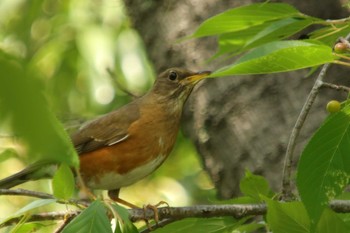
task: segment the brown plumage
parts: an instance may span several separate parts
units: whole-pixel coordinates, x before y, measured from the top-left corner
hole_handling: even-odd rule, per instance
[[[116,200],[120,188],[134,183],[151,173],[167,158],[175,143],[179,127],[183,106],[196,83],[211,73],[207,72],[193,72],[178,68],[173,68],[167,70],[158,76],[152,88],[148,93],[126,105],[87,124],[70,136],[79,155],[80,163],[80,173],[86,185],[93,189],[99,189],[110,190],[109,195]],[[42,166],[33,165],[17,174],[0,181],[0,188],[10,188],[33,178],[32,174],[36,174],[35,179],[41,178],[38,171]]]

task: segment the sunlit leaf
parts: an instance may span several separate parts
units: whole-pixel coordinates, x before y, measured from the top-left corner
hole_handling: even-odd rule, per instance
[[[310,221],[307,214],[306,210],[301,202],[293,202],[283,203],[271,200],[266,198],[265,200],[268,206],[267,219],[268,225],[274,233],[310,233]]]
[[[283,72],[316,66],[322,64],[331,62],[335,60],[330,47],[310,41],[276,41],[278,42],[273,42],[260,46],[243,56],[232,65],[227,66],[213,73],[210,77],[215,77],[232,75],[261,74]]]
[[[62,232],[63,233],[96,233],[100,232],[107,233],[112,233],[111,225],[109,219],[107,215],[107,210],[101,201],[96,200],[87,208],[83,211],[66,226]]]
[[[15,229],[12,229],[11,233],[25,233],[34,232],[38,232],[38,229],[44,229],[42,228],[48,225],[43,223],[37,222],[30,222],[32,223],[27,223],[21,224],[16,225]]]
[[[37,209],[37,208],[51,204],[56,202],[56,200],[54,199],[41,199],[30,202],[28,205],[27,205],[23,207],[14,214],[14,216],[18,216],[32,211],[33,209]]]
[[[339,38],[349,34],[350,32],[350,27],[349,25],[345,25],[340,27],[334,27],[334,25],[331,26],[323,27],[310,33],[309,38],[310,36],[310,39],[318,40],[332,47],[334,47],[333,46],[337,40]]]
[[[237,31],[243,30],[263,23],[268,21],[295,16],[301,17],[303,15],[293,7],[287,4],[281,3],[258,3],[250,5],[234,8],[210,18],[201,24],[193,35],[193,36],[198,37],[220,34]]]
[[[59,166],[59,167],[54,176],[52,181],[53,193],[56,198],[63,199],[68,199],[74,194],[75,186],[75,181],[73,173],[71,169],[67,164],[63,163]]]
[[[238,51],[241,52],[255,47],[261,45],[265,43],[283,39],[288,37],[305,28],[313,23],[313,18],[297,18],[293,17],[291,18],[287,18],[274,21],[270,21],[260,25],[246,29],[242,31],[229,33],[224,34],[219,37],[219,50],[218,54],[231,53]]]
[[[321,214],[323,209],[327,206],[329,201],[341,193],[343,189],[349,182],[350,170],[350,106],[346,106],[340,111],[329,116],[313,136],[306,146],[301,156],[297,170],[297,187],[302,200],[311,218],[316,224]]]
[[[219,38],[218,42],[219,46],[219,50],[216,55],[222,55],[226,53],[233,54],[237,52],[243,51],[247,42],[248,41],[261,31],[263,30],[270,25],[271,22],[266,22],[266,23],[250,27],[246,29],[235,32],[231,32],[223,34],[220,35]]]

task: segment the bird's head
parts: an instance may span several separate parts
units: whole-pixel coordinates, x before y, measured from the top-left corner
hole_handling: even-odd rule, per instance
[[[183,104],[187,99],[194,87],[198,82],[211,74],[211,72],[209,71],[193,72],[186,69],[180,68],[170,68],[160,74],[157,78],[153,87],[152,92],[157,95],[159,100],[168,101],[179,101]]]

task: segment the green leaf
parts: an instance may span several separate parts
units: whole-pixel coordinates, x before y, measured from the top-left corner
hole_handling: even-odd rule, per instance
[[[87,208],[83,211],[66,226],[62,232],[63,233],[101,233],[99,232],[108,233],[112,233],[111,225],[109,219],[107,215],[107,211],[104,205],[100,200],[96,200]]]
[[[338,214],[337,217],[338,217],[345,223],[348,228],[350,228],[350,213],[341,213],[343,214]]]
[[[210,75],[214,77],[233,75],[262,74],[290,71],[315,66],[334,61],[334,57],[332,53],[332,49],[330,47],[310,41],[276,41],[278,42],[273,42],[260,46],[243,56],[232,65],[222,68]]]
[[[350,106],[346,106],[340,111],[329,116],[313,136],[302,153],[297,170],[297,185],[300,196],[311,218],[316,224],[320,217],[323,210],[328,204],[331,199],[340,194],[349,181],[350,169],[350,112]]]
[[[1,225],[9,221],[14,218],[21,216],[23,216],[22,217],[21,221],[17,224],[13,230],[15,232],[16,230],[21,228],[27,219],[33,212],[33,210],[39,208],[56,202],[56,199],[41,199],[30,202],[28,205],[27,205],[23,207],[19,210],[13,214],[4,219],[1,219],[0,224]]]
[[[251,40],[255,35],[269,26],[271,22],[266,22],[266,23],[250,27],[246,29],[239,31],[235,32],[231,32],[223,34],[222,33],[219,37],[218,45],[219,43],[219,50],[215,56],[217,56],[222,55],[226,53],[233,54],[243,51],[246,46],[247,41]]]
[[[233,229],[240,225],[241,223],[231,217],[224,217],[220,218],[200,219],[194,218],[190,218],[174,222],[162,228],[160,228],[154,231],[156,233],[181,233],[185,232],[198,233],[204,233],[202,232],[211,233],[231,233]]]
[[[21,61],[1,52],[0,50],[0,69],[3,75],[0,76],[0,124],[6,124],[10,123],[11,131],[15,135],[27,146],[29,158],[33,161],[36,160],[48,160],[56,162],[65,162],[70,165],[77,166],[79,162],[77,155],[67,134],[62,126],[53,114],[50,109],[44,95],[44,86],[37,74],[38,72],[30,69]]]
[[[122,222],[119,222],[119,223],[116,229],[117,232],[126,233],[138,233],[138,231],[134,224],[130,221],[129,216],[128,210],[124,208],[115,203],[112,203],[111,205],[116,211],[122,220]]]
[[[56,199],[40,199],[29,203],[29,204],[23,207],[15,213],[14,213],[12,217],[22,215],[26,213],[30,212],[34,209],[47,205],[51,204],[56,202]]]
[[[11,148],[8,148],[4,150],[5,151],[0,152],[0,163],[5,161],[10,158],[14,158],[18,157],[17,151],[15,149]]]
[[[290,5],[282,3],[257,3],[232,9],[217,15],[203,22],[192,36],[196,37],[200,37],[226,33],[231,32],[243,30],[263,23],[268,21],[295,16],[300,16],[301,18],[302,14]]]
[[[53,193],[56,198],[61,199],[69,199],[74,194],[75,188],[75,181],[73,173],[71,169],[67,164],[63,163],[59,166],[59,167],[54,176],[52,180]]]
[[[268,209],[267,214],[267,222],[273,233],[307,233],[311,231],[309,231],[310,225],[310,221],[307,214],[306,210],[301,202],[293,202],[283,203],[271,200],[266,198],[265,200],[267,204]]]
[[[241,31],[229,33],[224,34],[219,37],[219,50],[218,55],[221,55],[225,53],[241,52],[256,47],[265,43],[283,39],[288,37],[310,25],[315,21],[311,18],[297,18],[293,17],[291,18],[287,18],[274,21],[270,21],[258,26],[248,28],[248,29]]]
[[[268,197],[271,197],[272,192],[271,191],[269,185],[267,181],[264,177],[256,175],[253,175],[250,171],[246,170],[245,177],[241,180],[240,185],[240,189],[243,194],[247,196],[251,197],[256,200],[261,201],[261,195]]]
[[[23,233],[34,232],[38,230],[39,229],[41,229],[46,225],[38,223],[33,222],[35,223],[28,223],[20,225],[16,225],[16,228],[11,230],[11,233]]]
[[[317,233],[348,233],[350,232],[350,228],[343,222],[341,218],[337,217],[339,216],[331,210],[327,208],[326,208],[323,213],[317,226]]]
[[[329,46],[333,47],[335,42],[336,42],[339,37],[344,37],[344,35],[346,35],[350,33],[350,29],[348,24],[345,25],[339,28],[335,27],[335,25],[327,26],[328,27],[323,27],[310,33],[309,36],[310,40],[311,39],[317,40]]]
[[[244,224],[236,228],[235,231],[232,232],[237,233],[235,232],[239,233],[244,232],[244,233],[248,233],[253,232],[251,233],[259,232],[261,232],[257,230],[259,229],[267,227],[266,226],[266,225],[261,223],[257,223],[253,222],[253,223]]]

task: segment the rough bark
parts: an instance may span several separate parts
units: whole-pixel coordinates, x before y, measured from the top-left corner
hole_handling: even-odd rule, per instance
[[[194,142],[202,159],[204,168],[208,171],[218,191],[218,196],[222,198],[230,198],[238,193],[238,184],[246,168],[256,173],[261,174],[268,178],[272,185],[277,189],[281,183],[284,156],[289,136],[300,110],[313,83],[315,77],[304,78],[306,71],[301,71],[272,75],[233,77],[221,78],[202,82],[190,99],[185,112],[183,128],[185,132]],[[188,67],[194,70],[205,69],[210,69],[214,70],[219,67],[219,61],[206,62],[216,51],[215,38],[207,38],[177,42],[179,38],[189,35],[206,19],[227,9],[256,1],[210,1],[192,0],[164,1],[124,0],[126,7],[134,26],[139,32],[144,41],[150,59],[153,63],[157,71],[174,66]],[[315,0],[305,1],[290,0],[285,2],[290,3],[306,14],[327,19],[332,18],[340,18],[347,14],[341,6],[340,1],[329,0],[319,1]],[[327,101],[340,94],[333,91],[323,91],[314,107],[302,132],[296,153],[299,154],[303,146],[325,117],[326,113],[324,109]],[[346,77],[346,71],[334,66],[330,71],[332,81],[338,83]],[[344,99],[347,95],[343,95],[340,99]]]

